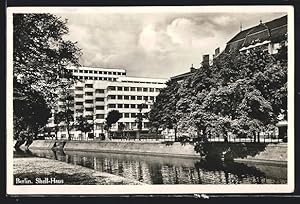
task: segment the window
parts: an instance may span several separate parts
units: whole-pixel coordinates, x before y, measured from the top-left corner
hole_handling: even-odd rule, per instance
[[[85,92],[85,96],[93,96],[93,92]]]
[[[103,123],[96,123],[96,130],[102,130],[103,128]]]
[[[85,100],[85,103],[92,104],[93,102],[93,100]]]
[[[144,122],[144,128],[150,128],[150,123],[148,122]]]
[[[124,99],[125,100],[129,100],[129,96],[126,96],[125,94]]]
[[[129,113],[124,113],[124,117],[127,118],[129,118]]]
[[[113,72],[113,75],[116,75],[116,72]]]
[[[150,92],[154,92],[154,88],[150,88],[149,92],[150,90]]]
[[[104,74],[106,74],[108,73],[104,71]]]
[[[118,95],[117,97],[120,101],[121,100],[123,99],[122,95]]]
[[[89,70],[89,73],[93,73],[93,71],[91,70]]]
[[[123,108],[123,104],[118,104],[118,108]]]
[[[150,100],[154,101],[154,96],[150,96]]]
[[[112,81],[112,78],[108,78],[109,81]]]
[[[124,108],[129,108],[129,104],[124,104]]]
[[[116,89],[116,87],[114,86],[109,86],[108,89],[110,91],[115,91]]]
[[[136,108],[136,105],[135,104],[131,104],[131,108],[134,108],[132,109]]]
[[[104,93],[104,89],[97,89],[96,88],[95,93]]]
[[[113,74],[111,73],[113,72],[108,72],[109,75]]]
[[[102,97],[96,97],[96,99],[95,99],[97,102],[102,101],[104,101],[104,98]]]
[[[98,71],[94,71],[94,74],[98,74]]]
[[[137,87],[137,91],[140,92],[142,91],[142,88],[141,87]]]
[[[143,92],[148,92],[148,88],[143,88]]]
[[[77,87],[74,89],[78,90],[81,90],[82,92],[83,88],[84,87]]]
[[[118,92],[119,91],[122,91],[122,87],[117,87]]]
[[[83,102],[76,102],[76,105],[83,105]]]
[[[83,70],[79,70],[79,73],[83,73]]]
[[[94,77],[94,80],[98,80],[98,77]]]
[[[134,96],[129,97],[132,99],[130,100],[135,100],[136,97]]]
[[[116,78],[113,78],[113,81],[116,81]]]
[[[106,81],[108,79],[105,77],[102,79]]]
[[[89,79],[87,78],[89,77],[84,77],[85,80]]]
[[[142,100],[142,96],[137,96],[137,100]]]
[[[108,104],[108,108],[116,108],[116,104]]]
[[[130,90],[131,91],[135,91],[137,89],[135,87],[131,87]]]
[[[89,80],[93,80],[93,77],[88,77]]]
[[[126,73],[122,73],[122,75],[126,75]]]
[[[87,120],[93,120],[93,116],[91,115],[86,115]]]
[[[131,113],[131,118],[135,118],[136,117],[136,113]]]
[[[83,98],[83,94],[77,94],[76,93],[75,98]]]
[[[93,111],[93,108],[85,108],[86,111]]]
[[[84,70],[84,73],[88,73],[88,71],[86,70]]]
[[[99,74],[102,74],[102,71],[99,71]]]
[[[116,95],[110,95],[109,94],[108,99],[116,99]]]
[[[124,87],[124,91],[129,91],[129,87]]]
[[[143,96],[144,100],[148,100],[148,96],[144,96],[144,98]]]
[[[76,109],[76,112],[79,113],[83,113],[83,109]]]
[[[96,110],[104,110],[104,106],[96,106]]]
[[[96,119],[104,119],[104,114],[96,114]]]

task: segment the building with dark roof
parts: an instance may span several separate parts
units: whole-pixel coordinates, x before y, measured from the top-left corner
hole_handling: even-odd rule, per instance
[[[274,54],[278,51],[276,50],[281,47],[282,43],[287,43],[287,15],[284,16],[265,23],[260,22],[259,24],[255,26],[242,31],[235,35],[232,39],[228,41],[224,52],[240,51],[244,51],[258,46],[262,46],[269,51],[270,54]]]

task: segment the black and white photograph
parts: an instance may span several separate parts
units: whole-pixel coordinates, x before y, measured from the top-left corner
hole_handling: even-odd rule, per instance
[[[8,194],[164,194],[200,193],[289,193],[294,191],[294,29],[294,15],[292,6],[174,6],[136,7],[9,7],[7,11],[7,187]]]

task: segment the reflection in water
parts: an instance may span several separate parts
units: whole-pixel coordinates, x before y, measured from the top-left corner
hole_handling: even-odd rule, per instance
[[[86,167],[99,171],[122,176],[131,179],[150,184],[268,184],[287,183],[287,170],[286,165],[274,166],[275,165],[257,164],[253,165],[233,162],[229,163],[217,162],[207,162],[194,159],[140,155],[91,152],[66,151],[39,150],[35,149],[30,152],[36,156],[48,158]]]

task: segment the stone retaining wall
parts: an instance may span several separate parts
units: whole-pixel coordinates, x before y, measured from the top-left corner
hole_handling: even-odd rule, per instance
[[[182,144],[178,142],[167,144],[159,142],[128,141],[66,141],[65,145],[63,146],[63,150],[99,152],[129,153],[139,154],[154,155],[160,155],[177,156],[198,158],[201,156],[194,151],[194,146],[190,144]],[[253,143],[244,144],[238,143],[217,143],[211,144],[211,148],[215,152],[222,152],[230,147],[236,154],[235,158],[238,160],[243,160],[269,162],[267,161],[282,162],[287,162],[287,144],[275,144]],[[48,140],[35,140],[30,146],[29,148],[36,149],[52,149],[55,145],[55,141],[58,145],[62,143],[62,141]],[[243,150],[240,154],[241,145]]]
[[[112,141],[101,141],[97,142],[93,141],[84,141],[80,142],[74,141],[68,141],[65,145],[64,150],[90,151],[118,152],[142,154],[161,155],[183,156],[188,157],[200,157],[194,150],[194,146],[190,144],[183,145],[179,143],[174,143],[169,145],[158,142],[154,142],[126,141],[120,141],[116,142]]]

